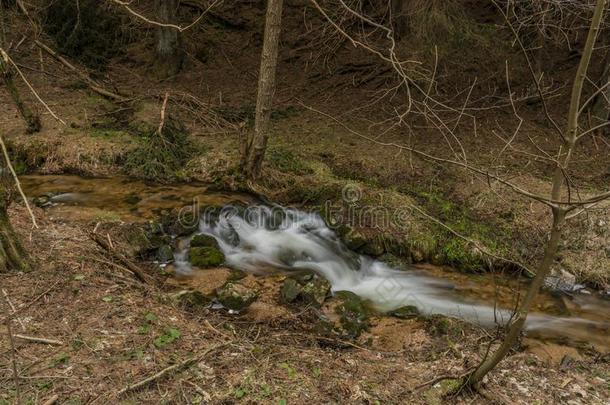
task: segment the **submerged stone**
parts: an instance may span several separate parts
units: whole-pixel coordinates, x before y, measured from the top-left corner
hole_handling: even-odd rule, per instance
[[[192,247],[189,251],[189,260],[192,265],[196,267],[204,268],[215,267],[220,265],[224,262],[225,258],[224,254],[219,250],[213,247],[206,246],[204,247]]]
[[[228,282],[223,286],[216,290],[217,299],[226,309],[237,311],[241,311],[246,308],[256,300],[258,295],[257,292],[241,284],[233,282]]]
[[[402,319],[411,319],[417,317],[420,313],[417,307],[411,305],[407,305],[388,312],[388,316],[389,315]]]

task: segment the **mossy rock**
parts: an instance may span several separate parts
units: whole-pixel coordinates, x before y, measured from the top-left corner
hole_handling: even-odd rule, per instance
[[[327,297],[331,288],[330,283],[326,280],[315,275],[312,280],[303,285],[301,289],[300,295],[305,302],[313,305],[319,307],[323,304]]]
[[[168,245],[162,245],[157,251],[156,256],[156,260],[157,260],[162,263],[167,263],[174,260],[173,250],[172,247]]]
[[[313,274],[305,273],[286,278],[280,290],[280,294],[284,302],[292,303],[297,301],[312,305],[319,307],[325,302],[330,290],[330,283],[325,279]]]
[[[196,267],[204,268],[215,267],[219,266],[224,263],[225,257],[223,253],[219,250],[213,247],[206,246],[204,247],[194,247],[189,250],[189,260],[192,265]]]
[[[386,253],[379,257],[378,258],[379,260],[385,263],[390,267],[394,269],[401,270],[408,270],[409,266],[412,262],[411,257],[404,259],[402,258],[390,253]]]
[[[219,245],[217,241],[213,236],[203,234],[199,234],[197,235],[196,235],[191,239],[190,244],[191,248],[196,247],[212,247],[218,249],[219,249]]]
[[[257,292],[241,284],[234,282],[227,282],[225,285],[216,290],[216,295],[219,302],[227,309],[235,311],[242,311],[254,302],[258,296]]]
[[[385,252],[385,247],[383,243],[380,239],[376,238],[374,240],[368,241],[358,250],[364,254],[375,257],[382,256]]]
[[[342,302],[335,308],[336,313],[340,316],[340,321],[343,332],[350,338],[357,338],[365,331],[369,330],[370,326],[370,315],[374,312],[369,302],[366,301],[354,293],[346,291],[338,291],[335,296]]]
[[[211,299],[207,297],[199,291],[193,290],[184,290],[170,296],[173,301],[182,308],[189,309],[205,308],[209,306],[211,302]]]
[[[363,247],[368,243],[366,239],[358,230],[350,229],[342,235],[342,239],[347,247],[352,250],[358,250]]]
[[[297,300],[302,290],[301,286],[295,279],[291,278],[286,278],[283,283],[280,290],[280,294],[284,302],[291,303]]]
[[[418,317],[420,313],[417,307],[411,305],[407,305],[388,312],[388,315],[402,319],[410,319]]]

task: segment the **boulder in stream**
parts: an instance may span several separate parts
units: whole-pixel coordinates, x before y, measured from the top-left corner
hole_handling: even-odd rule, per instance
[[[218,249],[213,247],[207,246],[201,247],[192,247],[189,251],[189,260],[193,266],[201,268],[217,267],[224,263],[225,257],[223,253]]]
[[[191,247],[212,247],[218,249],[219,249],[219,245],[217,241],[213,236],[202,234],[197,234],[191,239],[190,244]]]

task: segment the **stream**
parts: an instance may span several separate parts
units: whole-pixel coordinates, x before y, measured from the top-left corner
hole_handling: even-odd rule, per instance
[[[406,269],[395,269],[382,261],[350,251],[318,215],[293,209],[257,205],[253,198],[247,195],[207,191],[206,185],[153,185],[120,177],[87,179],[76,176],[22,176],[21,181],[25,192],[44,206],[51,218],[62,221],[87,221],[108,218],[130,221],[144,221],[156,218],[162,210],[192,205],[194,200],[201,206],[226,206],[220,212],[206,213],[200,219],[199,232],[215,236],[226,258],[226,264],[230,267],[261,275],[273,272],[314,271],[331,282],[332,291],[350,291],[368,300],[379,310],[383,312],[409,305],[416,306],[422,314],[440,314],[460,318],[487,327],[505,323],[509,318],[517,296],[523,296],[528,282],[498,275],[478,275],[461,273],[451,269],[429,265],[411,266]],[[599,294],[585,290],[579,293],[566,294],[546,291],[540,294],[526,323],[528,336],[592,345],[604,353],[610,349],[610,301]],[[184,238],[175,254],[175,267],[182,276],[203,270],[192,269],[186,258],[189,238]]]

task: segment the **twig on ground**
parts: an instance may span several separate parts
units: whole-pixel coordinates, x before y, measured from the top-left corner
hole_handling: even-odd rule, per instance
[[[59,397],[56,393],[55,395],[54,395],[44,402],[43,401],[42,405],[52,405],[58,401]]]
[[[176,372],[188,367],[193,364],[203,359],[206,355],[215,350],[231,343],[233,341],[229,341],[211,346],[202,353],[196,356],[191,357],[180,363],[168,367],[134,384],[126,386],[117,393],[117,397],[126,393],[143,387],[151,383],[160,379],[173,372]]]
[[[18,334],[16,334],[12,335],[16,338],[36,343],[40,343],[52,345],[63,345],[64,343],[60,341],[57,340],[44,338],[27,336]]]
[[[10,299],[6,290],[2,289],[2,293],[12,312],[13,313],[17,313],[16,309],[12,303]],[[24,332],[26,331],[26,328],[22,320],[18,317],[13,317],[17,320],[21,327]]]
[[[145,283],[147,283],[147,280],[143,272],[139,267],[126,257],[115,249],[104,237],[97,233],[91,232],[90,231],[89,235],[92,240],[99,246],[110,254],[114,258],[117,260],[124,266],[133,273],[136,278]]]

